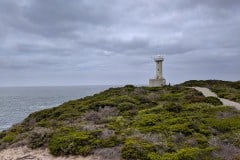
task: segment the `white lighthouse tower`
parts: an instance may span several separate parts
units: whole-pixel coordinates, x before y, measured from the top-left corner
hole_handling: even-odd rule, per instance
[[[166,84],[166,80],[163,78],[162,71],[162,63],[164,59],[162,56],[158,55],[154,58],[154,60],[156,63],[156,75],[155,79],[150,79],[149,82],[149,86],[153,87],[156,86],[162,86]]]

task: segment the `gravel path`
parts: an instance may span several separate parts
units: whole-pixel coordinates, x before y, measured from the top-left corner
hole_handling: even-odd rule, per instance
[[[212,92],[210,89],[202,87],[190,87],[193,88],[201,92],[201,94],[202,92],[204,96],[207,97],[211,96],[219,98],[223,104],[223,105],[235,107],[236,109],[240,110],[240,103],[238,103],[233,101],[227,100],[229,99],[220,98],[215,94],[217,93]]]

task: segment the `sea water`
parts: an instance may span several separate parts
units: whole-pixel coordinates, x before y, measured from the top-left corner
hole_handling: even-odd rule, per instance
[[[0,87],[0,131],[4,130],[12,126],[12,125],[20,122],[26,118],[30,113],[47,108],[57,106],[67,101],[77,99],[78,99],[104,90],[112,86],[58,86],[54,87]]]

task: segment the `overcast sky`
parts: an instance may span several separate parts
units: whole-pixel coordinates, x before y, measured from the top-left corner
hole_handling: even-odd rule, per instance
[[[240,80],[240,0],[234,0],[135,0],[51,0],[0,0],[0,86],[56,85],[115,84],[147,84],[149,78],[155,77],[155,66],[152,57],[159,54],[164,56],[163,68],[164,76],[168,82],[175,84],[192,79],[207,79]]]

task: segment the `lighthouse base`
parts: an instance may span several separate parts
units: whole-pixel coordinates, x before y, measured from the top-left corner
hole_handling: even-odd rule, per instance
[[[166,85],[166,80],[162,78],[163,79],[150,79],[149,82],[149,86],[151,87],[155,87],[162,86]]]

